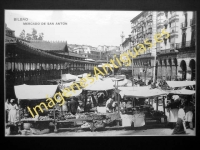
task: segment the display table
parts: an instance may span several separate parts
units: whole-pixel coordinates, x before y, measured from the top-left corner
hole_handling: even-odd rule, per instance
[[[105,117],[109,117],[109,122],[112,122],[116,120],[117,121],[119,121],[121,118],[119,114],[120,113],[102,113],[98,114],[91,114],[87,117],[89,118],[82,118],[72,119],[60,120],[56,120],[54,126],[55,124],[55,128],[54,132],[57,132],[58,124],[63,123],[74,122],[75,125],[75,122],[80,121],[85,121],[90,123],[90,128],[92,132],[97,128],[97,126],[96,122],[99,121],[103,121],[103,120],[107,118]]]
[[[53,122],[55,120],[21,120],[21,122]]]

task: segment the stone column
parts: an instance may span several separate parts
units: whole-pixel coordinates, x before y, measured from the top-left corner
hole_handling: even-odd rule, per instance
[[[175,59],[177,58],[173,58],[172,60],[171,58],[171,79],[174,80],[176,78],[177,74],[177,61]]]
[[[187,58],[186,60],[185,58],[186,66],[186,79],[190,81],[191,81],[192,71],[189,65],[191,58]]]
[[[158,62],[157,75],[157,79],[161,79],[162,77],[162,64],[160,63],[160,59]]]
[[[167,80],[170,81],[171,79],[172,74],[171,73],[171,59],[167,59],[169,60],[166,60],[167,68]]]
[[[162,78],[164,75],[166,79],[166,64],[164,60],[162,60]]]
[[[181,59],[177,59],[177,78],[181,78],[182,80],[182,68],[180,67]]]

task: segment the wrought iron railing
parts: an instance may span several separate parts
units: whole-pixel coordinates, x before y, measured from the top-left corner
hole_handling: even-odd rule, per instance
[[[187,24],[185,23],[181,23],[181,28],[186,28],[187,26]]]
[[[191,43],[191,41],[185,41],[187,42],[176,43],[175,49],[176,48],[177,49],[189,47],[195,46],[197,44],[195,42]]]

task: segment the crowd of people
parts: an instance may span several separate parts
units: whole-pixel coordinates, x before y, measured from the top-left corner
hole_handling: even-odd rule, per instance
[[[95,112],[97,111],[97,107],[105,107],[107,112],[109,113],[117,111],[117,103],[115,100],[114,93],[113,95],[113,90],[111,90],[106,92],[100,91],[94,92],[90,91],[87,95],[83,94],[80,94],[79,96],[68,98],[65,99],[65,103],[62,106],[56,105],[56,110],[65,112],[69,112],[73,114],[74,116],[76,113],[87,112]]]
[[[173,96],[168,96],[168,103],[166,107],[169,113],[169,126],[170,124],[171,128],[174,128],[173,134],[184,134],[186,133],[185,130],[186,129],[188,128],[192,130],[194,129],[195,121],[195,97],[193,96],[181,96],[175,95]]]

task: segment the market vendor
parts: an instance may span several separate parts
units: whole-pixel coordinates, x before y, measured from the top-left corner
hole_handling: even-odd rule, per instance
[[[144,127],[145,123],[145,115],[140,107],[136,106],[134,109],[133,118],[132,122],[133,120],[132,126],[135,127]]]
[[[9,108],[8,122],[12,123],[16,122],[17,118],[17,113],[18,107],[16,103],[15,104],[14,99],[11,99],[10,102],[8,109]]]
[[[67,106],[68,104],[66,103],[68,103],[66,99],[64,103],[61,107],[62,107],[62,111],[64,112],[68,112],[68,107]]]
[[[107,100],[106,105],[106,112],[112,112],[113,110],[112,103],[113,105],[114,97],[113,96]]]
[[[166,107],[167,108],[169,109],[169,121],[171,128],[174,128],[176,124],[178,117],[178,104],[177,100],[179,97],[174,95]],[[175,101],[176,99],[176,103]]]
[[[92,107],[93,103],[91,95],[88,95],[87,101],[86,104],[86,111],[89,112]]]
[[[124,101],[120,102],[120,109],[121,113],[125,113],[126,107],[126,102],[123,100]]]
[[[102,92],[98,92],[97,96],[98,98],[98,102],[99,106],[103,105],[104,99],[105,94]]]
[[[75,115],[77,111],[77,109],[79,105],[78,101],[77,101],[76,97],[72,97],[70,102],[69,103],[69,109],[72,114]]]

